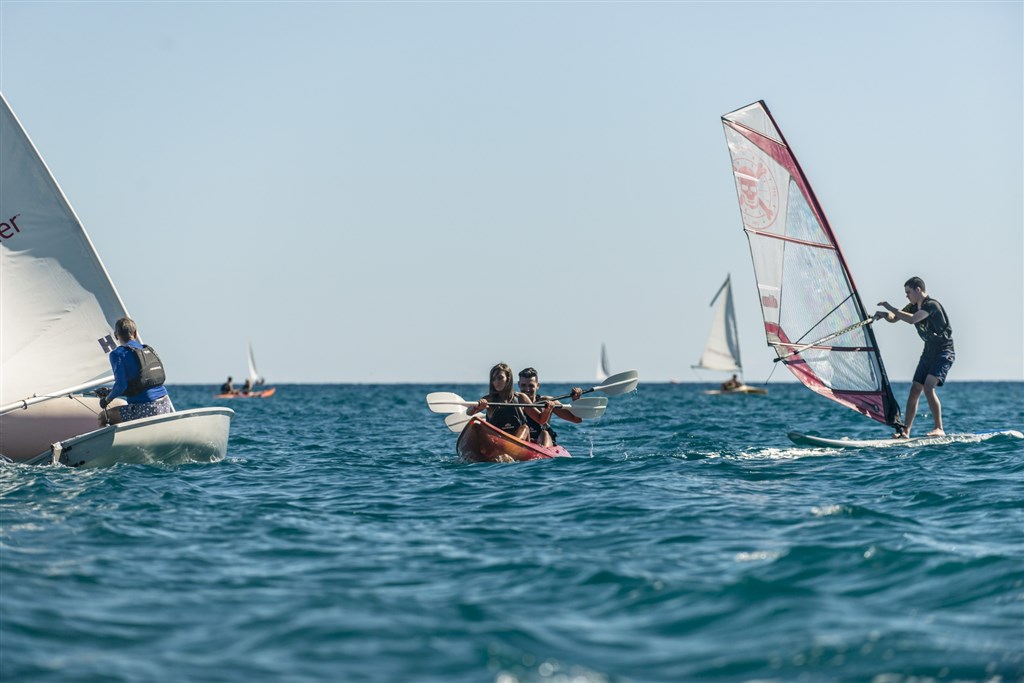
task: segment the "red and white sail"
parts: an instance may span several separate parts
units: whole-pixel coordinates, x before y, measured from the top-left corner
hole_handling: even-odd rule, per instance
[[[807,388],[890,426],[902,423],[898,406],[895,402],[870,323],[835,236],[802,170],[763,100],[722,116],[722,120],[731,158],[742,219],[751,251],[768,342],[780,359]]]

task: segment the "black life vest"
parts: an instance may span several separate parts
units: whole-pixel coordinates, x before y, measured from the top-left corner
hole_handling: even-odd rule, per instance
[[[135,377],[129,380],[125,395],[130,396],[138,395],[151,388],[163,385],[166,379],[163,364],[159,357],[153,348],[144,344],[141,349],[130,346],[126,347],[133,352],[140,369],[139,374]]]
[[[528,416],[525,417],[530,429],[530,440],[536,443],[538,443],[540,439],[540,435],[543,431],[547,431],[551,435],[552,445],[557,445],[557,433],[549,424],[541,425]]]
[[[551,427],[550,422],[546,424],[542,425],[528,415],[524,413],[525,421],[529,425],[530,433],[530,440],[534,442],[539,442],[541,431],[548,431],[552,440],[552,445],[557,445],[557,432]],[[537,398],[538,403],[543,400],[541,396]]]
[[[508,433],[514,433],[521,425],[526,424],[526,417],[521,407],[515,406],[498,406],[489,409],[487,419],[488,422]],[[518,402],[518,396],[514,394],[511,402]]]

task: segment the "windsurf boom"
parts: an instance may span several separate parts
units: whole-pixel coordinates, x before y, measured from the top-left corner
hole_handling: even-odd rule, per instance
[[[765,103],[761,100],[721,117],[730,153],[743,224],[751,252],[768,343],[781,361],[807,388],[880,422],[894,426],[902,424],[899,408],[893,396],[868,316],[863,306],[835,236],[808,181]]]

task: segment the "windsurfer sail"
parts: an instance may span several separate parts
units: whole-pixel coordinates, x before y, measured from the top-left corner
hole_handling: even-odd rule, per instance
[[[892,393],[870,322],[833,232],[808,181],[765,103],[760,101],[722,116],[722,120],[731,158],[743,224],[751,252],[768,343],[781,361],[803,384],[815,392],[887,425],[901,425],[900,411]]]

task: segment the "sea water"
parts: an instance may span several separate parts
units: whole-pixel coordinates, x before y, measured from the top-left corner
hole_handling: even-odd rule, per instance
[[[788,430],[867,439],[887,436],[886,428],[794,385],[772,384],[769,396],[706,396],[709,385],[641,384],[635,393],[612,398],[602,419],[557,428],[573,458],[510,464],[462,464],[455,459],[455,436],[424,403],[427,392],[443,390],[477,398],[483,385],[280,385],[274,398],[221,401],[235,410],[227,458],[222,462],[173,466],[124,465],[92,470],[4,465],[0,475],[0,680],[14,682],[340,682],[863,681],[879,683],[938,681],[1019,681],[1024,679],[1024,442],[1008,439],[845,451],[796,448],[785,437]],[[940,390],[948,432],[1024,429],[1024,383],[952,383]],[[214,405],[214,387],[171,387],[178,408]],[[922,399],[916,434],[929,430],[932,422]],[[897,399],[904,402],[909,386],[896,384]]]

